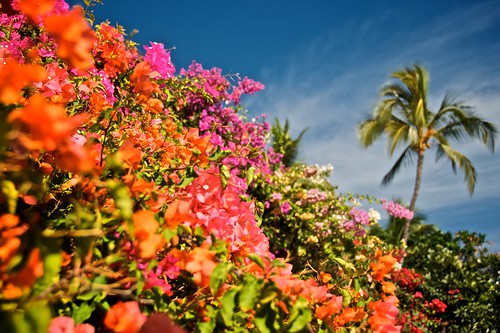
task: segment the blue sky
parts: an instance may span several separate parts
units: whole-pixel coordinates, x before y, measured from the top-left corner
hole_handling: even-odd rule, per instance
[[[428,68],[430,74],[429,107],[437,107],[446,91],[472,105],[480,115],[500,127],[500,2],[476,0],[408,1],[363,0],[353,1],[320,0],[316,1],[280,0],[228,1],[159,1],[104,0],[104,5],[93,8],[98,22],[107,19],[113,24],[120,23],[127,31],[140,30],[132,39],[143,45],[153,41],[164,43],[167,48],[175,47],[171,57],[178,68],[187,67],[194,59],[206,68],[218,67],[228,74],[237,73],[265,83],[266,90],[243,101],[252,116],[266,112],[271,118],[289,119],[294,135],[306,127],[310,127],[302,142],[300,158],[308,163],[331,164],[335,167],[331,181],[343,192],[371,194],[383,199],[399,197],[409,203],[414,181],[414,167],[405,168],[389,186],[382,188],[379,183],[398,155],[390,159],[383,139],[367,150],[360,148],[355,131],[356,125],[369,114],[377,102],[379,89],[394,71],[417,62]],[[448,162],[435,163],[433,152],[426,156],[422,185],[417,207],[426,214],[429,222],[449,231],[465,229],[484,233],[493,244],[491,249],[500,250],[500,153],[491,154],[480,144],[472,143],[456,147],[472,160],[479,175],[475,193],[469,196],[461,174],[454,175]]]

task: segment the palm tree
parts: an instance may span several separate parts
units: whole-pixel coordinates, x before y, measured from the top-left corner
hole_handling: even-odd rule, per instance
[[[278,118],[275,118],[275,124],[271,127],[272,141],[272,147],[274,151],[283,155],[282,162],[285,167],[289,167],[293,165],[297,157],[298,153],[299,144],[303,136],[309,128],[303,129],[296,139],[292,139],[289,132],[289,125],[288,118],[285,122],[284,128],[283,126],[282,128]]]
[[[436,112],[429,110],[427,103],[428,73],[423,67],[415,64],[410,68],[406,68],[391,75],[397,82],[390,82],[381,88],[381,99],[376,107],[372,116],[359,124],[358,133],[362,146],[367,147],[383,134],[387,134],[390,156],[398,146],[405,145],[404,150],[393,166],[383,179],[382,185],[390,183],[402,166],[417,160],[416,176],[413,194],[409,209],[414,211],[421,182],[424,153],[435,144],[436,148],[436,160],[448,159],[454,172],[458,169],[464,174],[464,180],[467,184],[468,191],[472,195],[476,182],[476,171],[469,159],[450,145],[451,141],[462,142],[478,139],[493,152],[497,128],[491,123],[486,121],[475,115],[470,107],[445,96]],[[404,226],[402,239],[407,242],[409,234],[410,220],[407,220]]]

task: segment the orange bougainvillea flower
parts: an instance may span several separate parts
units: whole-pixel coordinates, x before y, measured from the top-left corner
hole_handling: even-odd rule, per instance
[[[187,221],[194,221],[195,219],[194,213],[192,211],[193,199],[179,199],[169,204],[169,205],[165,213],[165,219],[166,223],[169,228],[174,228],[178,225]]]
[[[47,77],[47,73],[43,67],[35,65],[18,64],[16,60],[12,59],[8,59],[4,64],[0,63],[0,103],[9,104],[19,103],[22,99],[21,93],[23,88],[35,82],[45,80]]]
[[[53,9],[55,4],[55,0],[19,0],[19,4],[18,4],[20,11],[34,21],[38,21],[39,17],[44,15],[48,13]]]
[[[66,140],[58,148],[56,154],[56,162],[57,166],[63,170],[65,170],[78,173],[90,170],[94,165],[94,163],[87,148]]]
[[[11,214],[4,214],[0,216],[0,230],[15,227],[19,222],[19,216]]]
[[[18,109],[12,112],[9,116],[9,121],[19,121],[28,127],[29,132],[19,138],[26,148],[33,150],[40,149],[44,149],[49,151],[53,151],[64,142],[69,140],[72,135],[81,122],[81,117],[67,117],[65,109],[61,106],[48,103],[44,97],[39,94],[34,94],[28,101],[24,109]]]
[[[116,333],[135,333],[139,332],[139,331],[146,320],[146,316],[141,313],[138,303],[134,301],[124,302],[120,301],[111,307],[107,313],[105,317],[104,322],[105,326],[111,330]]]
[[[152,211],[142,210],[133,214],[134,234],[138,250],[139,257],[146,259],[153,258],[155,255],[157,250],[160,250],[164,244],[164,240],[161,235],[155,233],[160,225],[156,220]]]
[[[18,226],[19,222],[19,218],[17,215],[9,214],[4,214],[0,216],[0,273],[6,269],[9,264],[11,260],[17,252],[21,244],[21,241],[18,237],[26,231],[26,226]]]
[[[154,71],[153,73],[150,66],[147,62],[143,61],[143,62],[138,63],[134,69],[133,73],[130,77],[130,81],[133,87],[135,92],[145,97],[149,97],[156,92],[160,92],[159,87],[157,83],[151,80],[155,77]]]
[[[394,266],[397,262],[397,259],[396,259],[390,255],[386,255],[379,258],[378,257],[378,262],[374,262],[370,263],[370,267],[371,267],[373,273],[372,274],[373,278],[378,281],[383,281],[384,277],[392,270]]]
[[[336,296],[334,295],[326,305],[318,306],[316,309],[315,313],[318,318],[318,319],[322,320],[334,314],[336,314],[340,312],[342,308],[343,297],[341,296]]]
[[[202,247],[197,247],[188,252],[175,250],[171,251],[172,255],[178,259],[176,264],[179,268],[187,271],[193,274],[193,279],[196,284],[202,288],[208,287],[210,283],[210,275],[217,264],[215,260],[216,252],[205,247],[208,245],[203,243]]]
[[[57,55],[68,62],[73,67],[83,70],[93,67],[94,63],[91,53],[92,48],[96,38],[94,32],[89,26],[83,15],[83,8],[76,6],[74,9],[66,14],[49,16],[44,19],[45,27],[48,32],[52,34],[58,44]]]
[[[383,292],[387,294],[394,295],[396,289],[395,285],[391,282],[387,281],[381,281],[382,287]]]
[[[371,302],[367,305],[373,312],[371,316],[368,321],[372,329],[375,333],[396,332],[400,332],[401,328],[400,326],[395,326],[397,316],[399,312],[397,305],[399,301],[395,296],[391,296],[382,301]]]
[[[32,250],[32,251],[24,267],[16,274],[8,277],[5,281],[2,292],[5,298],[10,299],[19,297],[23,294],[24,290],[32,286],[37,279],[43,275],[43,263],[40,257],[40,250],[36,248]]]
[[[362,320],[365,316],[365,312],[363,308],[359,307],[357,308],[353,308],[349,307],[344,309],[342,313],[339,316],[335,318],[335,322],[338,326],[342,327],[351,322],[358,322]]]
[[[144,154],[141,150],[137,149],[134,145],[130,140],[125,140],[127,141],[124,141],[119,150],[122,159],[128,167],[135,169],[137,169],[142,158]]]
[[[96,27],[97,31],[97,40],[92,51],[98,62],[103,65],[104,72],[107,73],[110,78],[115,78],[118,74],[126,71],[138,54],[136,49],[132,47],[127,47],[123,34],[119,29],[111,26],[107,23],[102,23]]]

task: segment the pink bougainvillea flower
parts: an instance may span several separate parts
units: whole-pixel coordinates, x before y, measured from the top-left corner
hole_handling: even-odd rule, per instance
[[[50,325],[48,331],[48,333],[74,333],[75,325],[75,324],[74,320],[70,317],[64,316],[59,316],[61,317],[56,317],[51,320]]]
[[[92,325],[84,323],[76,325],[74,321],[71,317],[62,316],[56,317],[52,319],[47,333],[94,333],[95,329]]]
[[[401,218],[409,220],[413,219],[413,217],[414,213],[410,210],[406,208],[399,204],[392,201],[388,202],[384,199],[381,200],[383,209],[385,209],[389,214],[390,215],[396,218]]]
[[[144,324],[139,333],[159,333],[159,327],[162,327],[160,332],[171,333],[186,333],[181,327],[177,326],[167,314],[161,313],[155,313],[150,315]]]
[[[63,68],[59,67],[58,62],[53,62],[45,66],[48,74],[46,79],[40,82],[36,82],[35,85],[44,96],[48,98],[55,103],[61,103],[65,104],[76,97],[75,89],[71,82],[69,82],[69,75],[67,70]]]
[[[95,332],[95,328],[91,325],[89,324],[83,323],[75,326],[75,328],[74,333],[93,333]]]
[[[158,72],[161,78],[166,79],[174,77],[175,71],[175,67],[171,61],[170,52],[168,52],[164,49],[164,45],[162,43],[150,42],[151,46],[144,46],[146,53],[144,57],[144,60],[149,63],[152,71]]]

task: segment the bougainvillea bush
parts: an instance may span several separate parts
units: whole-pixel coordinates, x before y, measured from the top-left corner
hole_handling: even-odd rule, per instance
[[[81,7],[70,8],[63,0],[17,0],[2,8],[0,38],[0,294],[2,332],[225,332],[344,332],[353,331],[398,332],[397,318],[399,311],[393,280],[402,252],[365,233],[380,217],[376,211],[362,209],[356,201],[337,194],[327,180],[329,168],[299,164],[287,169],[280,162],[281,156],[265,146],[271,130],[264,116],[248,121],[240,104],[241,95],[257,93],[264,85],[247,78],[223,74],[219,68],[207,69],[195,62],[186,69],[177,69],[163,44],[153,42],[141,48],[126,38],[123,29],[104,22],[91,27]]]

